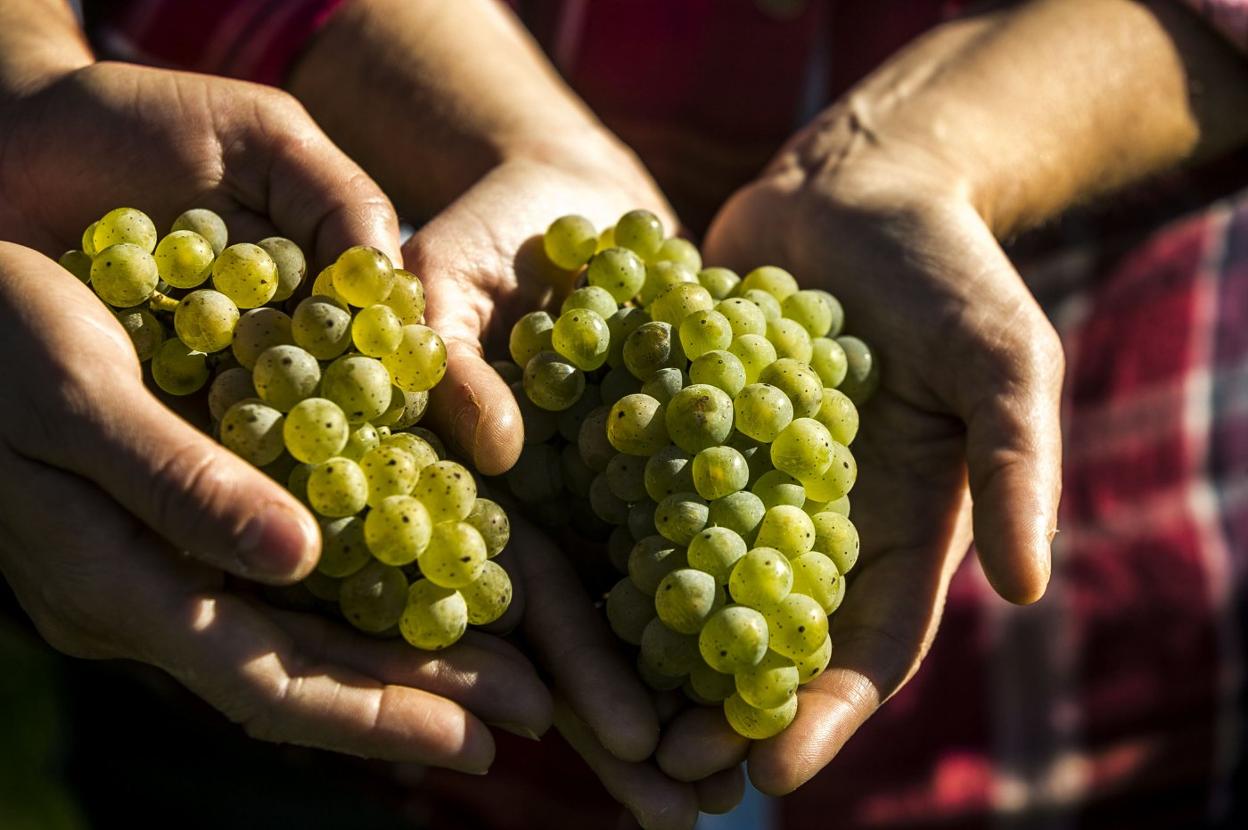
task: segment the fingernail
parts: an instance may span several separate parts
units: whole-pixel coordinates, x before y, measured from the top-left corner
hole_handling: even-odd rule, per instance
[[[298,573],[316,542],[318,531],[308,519],[280,504],[269,504],[257,511],[245,524],[238,538],[237,556],[243,569],[252,575],[263,577],[289,577]]]
[[[540,741],[540,735],[529,728],[520,724],[506,723],[496,723],[496,727],[515,735],[531,740],[536,741]]]

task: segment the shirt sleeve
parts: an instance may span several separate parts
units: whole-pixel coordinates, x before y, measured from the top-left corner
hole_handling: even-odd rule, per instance
[[[1248,52],[1248,0],[1184,0],[1184,2],[1241,51]]]
[[[279,86],[312,36],[322,27],[345,0],[126,0],[86,4],[91,37],[101,56],[152,65],[215,74]]]

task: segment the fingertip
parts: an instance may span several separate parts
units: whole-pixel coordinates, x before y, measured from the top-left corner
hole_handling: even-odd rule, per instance
[[[490,476],[504,473],[514,465],[523,447],[523,431],[518,407],[510,390],[499,374],[481,358],[475,346],[455,339],[447,342],[448,362],[446,377],[434,390],[431,405],[434,418],[460,454],[471,459],[478,470],[484,475]]]
[[[658,723],[652,711],[644,710],[636,714],[636,720],[632,716],[620,718],[621,722],[614,724],[609,732],[596,733],[606,749],[619,760],[630,762],[640,762],[646,760],[655,752],[660,736]]]
[[[238,538],[239,575],[267,584],[282,585],[296,582],[304,578],[314,570],[319,560],[321,541],[319,526],[308,511],[298,504],[291,504],[291,499],[270,502],[259,508],[244,524]]]

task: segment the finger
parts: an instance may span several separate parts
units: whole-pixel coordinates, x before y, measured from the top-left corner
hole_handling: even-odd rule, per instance
[[[613,639],[573,571],[550,542],[523,519],[513,521],[513,538],[528,596],[524,630],[537,655],[539,663],[551,673],[560,694],[610,753],[624,760],[639,761],[649,757],[657,744],[659,727],[653,704],[630,665],[623,659]]]
[[[656,760],[660,768],[674,779],[681,781],[696,782],[723,771],[737,767],[745,760],[751,742],[737,734],[728,724],[720,707],[707,707],[697,706],[689,709],[667,726],[656,754]]]
[[[673,781],[651,764],[623,761],[603,747],[592,730],[576,716],[566,702],[556,700],[555,723],[561,734],[597,775],[612,796],[627,808],[645,830],[692,830],[698,815],[697,799],[692,786]]]
[[[745,777],[740,764],[729,769],[723,770],[707,778],[693,783],[701,812],[712,814],[728,813],[741,803],[744,795]]]

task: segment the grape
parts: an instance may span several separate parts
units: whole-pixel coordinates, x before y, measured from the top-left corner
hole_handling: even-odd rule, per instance
[[[720,267],[711,267],[700,270],[697,275],[699,281],[711,294],[715,300],[721,301],[730,296],[740,281],[739,275],[729,269]]]
[[[773,386],[763,383],[753,383],[743,388],[734,401],[736,429],[748,437],[766,443],[774,441],[785,428],[792,422],[793,416],[791,401],[782,391]]]
[[[320,271],[312,284],[310,295],[323,297],[331,299],[344,309],[348,309],[349,303],[336,290],[333,285],[333,272],[334,266],[331,264]]]
[[[300,583],[313,598],[326,602],[338,603],[340,596],[340,587],[343,581],[314,571],[310,574]]]
[[[776,437],[771,446],[771,459],[776,469],[786,472],[802,481],[809,495],[818,500],[828,500],[811,483],[827,470],[834,457],[834,442],[826,427],[812,418],[796,418]]]
[[[471,512],[477,495],[476,483],[469,471],[461,465],[452,461],[439,461],[422,468],[412,494],[423,502],[434,522],[459,521],[466,519]]]
[[[831,322],[828,329],[823,336],[830,338],[835,338],[840,334],[844,323],[844,310],[839,300],[829,292],[819,289],[812,289],[808,292],[820,296],[831,313]]]
[[[768,622],[770,648],[776,652],[792,659],[808,655],[818,649],[828,635],[828,618],[822,606],[814,598],[794,591],[763,613]]]
[[[492,500],[484,498],[476,498],[472,508],[464,521],[475,528],[481,535],[486,545],[487,557],[493,559],[505,548],[510,538],[510,524],[508,516],[502,507]]]
[[[372,507],[376,507],[388,496],[412,494],[423,471],[418,465],[415,457],[399,446],[385,443],[384,439],[380,446],[365,453],[359,464],[368,484],[367,503]],[[436,512],[426,503],[432,515]],[[441,520],[434,514],[434,522]]]
[[[570,311],[581,310],[588,310],[596,313],[605,320],[615,314],[618,309],[618,304],[609,292],[602,288],[590,285],[579,288],[571,292],[561,305],[561,315],[567,315]]]
[[[384,498],[370,510],[365,521],[365,536],[369,550],[377,559],[390,565],[403,566],[415,561],[426,549],[430,542],[432,531],[432,521],[428,512],[421,502],[409,496],[395,495]]]
[[[782,299],[781,307],[784,317],[797,323],[813,338],[825,337],[833,326],[833,309],[829,301],[830,295],[825,292],[809,290],[800,290]]]
[[[658,617],[666,626],[674,631],[687,635],[697,634],[706,620],[723,603],[723,595],[712,575],[694,568],[681,568],[671,572],[660,582],[655,595],[655,606]]]
[[[595,472],[604,472],[610,459],[617,452],[608,437],[607,426],[611,411],[606,405],[594,409],[586,417],[580,428],[577,441],[577,448],[581,458],[589,469]],[[659,417],[660,424],[663,419]]]
[[[174,321],[176,334],[185,344],[195,350],[207,353],[217,352],[230,346],[239,320],[239,310],[225,294],[210,290],[197,290],[190,293],[178,303]]]
[[[838,572],[842,574],[848,573],[856,563],[860,548],[859,535],[853,523],[845,516],[828,509],[812,517],[815,534],[815,550],[825,554],[835,565]]]
[[[737,693],[724,701],[725,716],[733,730],[742,736],[754,740],[763,740],[777,735],[789,726],[795,718],[797,709],[797,698],[794,694],[780,706],[767,709],[760,709],[750,706]]]
[[[373,419],[372,423],[378,427],[387,427],[394,431],[405,430],[420,422],[426,412],[429,401],[429,392],[410,392],[391,386],[389,406],[382,414]]]
[[[503,567],[492,561],[487,561],[484,565],[481,575],[468,585],[458,589],[467,606],[468,623],[475,625],[486,625],[497,621],[509,608],[513,594],[513,588],[510,578]]]
[[[745,275],[740,286],[742,292],[749,290],[760,290],[769,294],[778,301],[782,301],[799,290],[796,279],[788,272],[776,266],[762,266],[751,271]]]
[[[97,220],[89,225],[84,231],[81,240],[81,248],[88,256],[93,257],[99,252],[94,243],[94,233],[99,224]]]
[[[673,571],[688,565],[684,548],[674,545],[667,539],[659,535],[653,535],[638,541],[629,554],[627,565],[629,576],[635,586],[644,593],[651,596],[655,594],[663,578]]]
[[[526,444],[517,462],[507,473],[507,482],[512,493],[520,500],[530,504],[552,501],[560,496],[563,483],[558,451],[548,444]]]
[[[365,423],[352,428],[348,425],[348,436],[347,441],[339,454],[352,460],[359,462],[365,454],[380,445],[381,440],[376,427],[369,423]]]
[[[523,385],[528,398],[540,408],[550,411],[559,411],[571,407],[580,397],[584,390],[586,382],[584,373],[557,353],[552,351],[543,351],[534,356],[525,367]]]
[[[688,316],[700,311],[709,311],[713,309],[714,301],[707,289],[695,282],[684,282],[669,286],[663,290],[647,309],[654,320],[666,322],[675,327],[679,327]],[[725,323],[724,328],[730,330],[730,325]]]
[[[643,384],[624,367],[617,367],[609,370],[603,377],[600,387],[601,401],[609,407],[627,395],[635,394],[641,391]]]
[[[709,526],[694,537],[689,544],[687,551],[689,565],[709,574],[718,585],[727,585],[732,568],[747,552],[747,545],[740,535],[730,528],[718,526]]]
[[[728,350],[740,360],[744,369],[747,383],[752,384],[758,381],[763,371],[775,361],[777,356],[774,346],[763,336],[759,335],[748,334],[736,337],[730,345]]]
[[[611,525],[617,525],[626,524],[629,508],[627,503],[612,492],[606,474],[604,473],[596,476],[590,485],[589,499],[594,515]]]
[[[282,413],[254,399],[248,399],[236,403],[227,410],[222,419],[220,429],[221,442],[229,449],[255,466],[263,466],[273,462],[280,456],[284,448],[282,439],[283,421]]]
[[[459,591],[437,585],[428,579],[422,579],[412,584],[406,595],[406,602],[399,621],[399,629],[404,639],[414,647],[432,652],[451,646],[461,638],[468,624],[469,613],[465,598]]]
[[[204,355],[193,351],[175,337],[162,342],[152,358],[151,365],[154,381],[161,390],[173,395],[189,395],[201,388],[207,381],[210,373]]]
[[[701,291],[705,291],[697,281],[696,273],[683,264],[663,261],[648,265],[646,271],[646,279],[638,295],[638,299],[646,308],[653,318],[654,312],[649,308],[654,301],[672,286],[686,284],[697,286]]]
[[[707,524],[709,512],[708,503],[693,493],[685,492],[668,496],[658,503],[655,513],[655,525],[661,535],[680,545],[687,545]]]
[[[256,244],[270,255],[276,266],[278,287],[270,301],[281,302],[291,297],[301,284],[306,274],[307,264],[302,250],[291,240],[274,236],[262,240]]]
[[[825,616],[834,612],[839,605],[843,591],[843,578],[832,559],[817,551],[811,551],[795,558],[791,562],[794,572],[793,593],[809,597],[819,604]]]
[[[248,243],[237,243],[224,249],[213,263],[212,270],[214,288],[229,297],[241,308],[253,308],[261,306],[272,300],[279,283],[276,263],[262,247]]]
[[[640,654],[636,663],[637,673],[644,683],[652,689],[659,692],[676,690],[681,687],[685,680],[684,676],[670,676],[662,673],[651,666]]]
[[[767,318],[758,305],[748,299],[737,297],[730,297],[717,303],[715,309],[727,319],[731,326],[734,338],[749,334],[753,335],[766,336]]]
[[[851,507],[848,496],[843,496],[838,499],[833,500],[825,503],[825,510],[835,512],[848,518],[850,517]]]
[[[652,320],[641,308],[631,307],[620,308],[610,316],[606,320],[610,334],[610,343],[607,361],[607,365],[614,369],[624,367],[624,345],[629,335],[643,324]]]
[[[765,607],[778,602],[788,595],[791,589],[793,577],[791,565],[785,556],[777,549],[765,547],[755,547],[739,560],[733,568],[728,585],[734,601],[754,607]]]
[[[647,498],[632,504],[629,508],[628,516],[626,525],[632,538],[639,540],[657,532],[654,519],[657,508],[656,503]]]
[[[160,279],[176,288],[196,288],[210,277],[215,253],[210,242],[199,234],[192,231],[183,230],[174,232],[163,238],[155,248],[153,256]]]
[[[665,368],[659,370],[642,385],[641,392],[655,398],[664,404],[669,402],[673,396],[685,386],[685,378],[683,372],[676,368]]]
[[[643,631],[640,646],[641,660],[659,673],[669,677],[682,677],[690,672],[698,660],[698,642],[696,637],[686,633],[677,632],[666,626],[659,617],[650,621]]]
[[[447,349],[441,337],[429,327],[417,324],[409,324],[402,327],[402,338],[396,351],[382,358],[382,363],[390,372],[394,385],[407,392],[419,392],[431,390],[443,377],[447,368]]]
[[[614,633],[623,641],[636,646],[641,644],[643,631],[656,616],[654,598],[639,590],[628,577],[618,581],[606,597],[605,608],[607,619]]]
[[[91,284],[98,296],[111,306],[122,308],[130,308],[147,300],[156,289],[159,279],[156,263],[150,254],[140,247],[127,243],[121,243],[101,250],[94,259],[91,270]]]
[[[443,521],[434,525],[429,545],[419,559],[420,570],[429,580],[446,588],[461,588],[480,578],[487,560],[487,548],[480,534],[473,526],[461,521]]]
[[[747,543],[752,542],[765,513],[765,508],[761,500],[754,494],[747,491],[739,491],[712,502],[709,506],[708,525],[729,529],[741,536]]]
[[[530,400],[521,382],[512,383],[510,387],[520,412],[525,444],[541,444],[554,437],[557,431],[558,425],[556,414],[539,407]]]
[[[188,210],[177,217],[172,225],[171,231],[175,233],[181,231],[190,231],[198,234],[210,243],[214,255],[218,255],[224,250],[228,243],[228,229],[225,223],[218,214],[210,210],[198,208]]]
[[[645,499],[647,495],[645,484],[645,462],[638,457],[626,454],[618,454],[611,459],[604,474],[610,491],[620,499],[626,502],[631,503]]]
[[[639,292],[645,280],[646,272],[644,263],[632,250],[620,247],[612,247],[597,252],[589,262],[587,273],[587,280],[590,286],[600,287],[608,292],[616,303],[626,303]]]
[[[698,452],[694,459],[692,467],[693,479],[696,491],[704,499],[711,500],[721,498],[744,488],[749,480],[749,468],[744,456],[735,449],[725,446],[707,448]]]
[[[313,355],[297,346],[287,345],[277,345],[264,350],[254,362],[253,379],[257,392],[263,400],[281,411],[289,411],[300,401],[314,394],[321,379],[320,365]]]
[[[715,387],[707,385],[692,385],[680,391],[667,405],[665,419],[667,432],[673,442],[688,453],[697,453],[703,449],[721,444],[728,438],[733,426],[733,403],[726,393]]]
[[[652,259],[656,262],[661,261],[675,262],[684,265],[694,272],[702,270],[702,257],[696,246],[687,240],[676,237],[665,239]]]
[[[341,517],[355,514],[364,508],[369,498],[369,483],[361,466],[346,458],[335,457],[312,467],[307,486],[307,495],[312,508],[321,515],[331,517]]]
[[[446,447],[438,436],[430,430],[418,426],[409,428],[407,431],[420,438],[433,448],[439,459],[445,459],[447,455]]]
[[[400,448],[409,454],[414,461],[417,470],[421,470],[439,460],[439,454],[435,449],[425,438],[409,432],[396,432],[380,440],[381,445]]]
[[[96,223],[93,238],[94,249],[98,252],[104,252],[108,247],[119,244],[133,244],[149,254],[154,250],[157,240],[157,233],[154,223],[145,213],[134,208],[122,207],[110,211]]]
[[[219,421],[230,407],[242,400],[256,397],[251,375],[246,369],[236,367],[223,372],[215,378],[209,390],[208,403],[210,414],[213,419]]]
[[[814,498],[826,502],[842,497],[851,489],[856,479],[857,469],[856,462],[851,452],[843,445],[831,440],[831,458],[829,464],[822,473],[802,480],[808,493]]]
[[[543,237],[543,248],[548,259],[560,269],[571,271],[580,268],[593,256],[597,247],[597,233],[591,221],[579,215],[566,215],[555,220],[548,228]]]
[[[371,421],[386,412],[391,402],[391,382],[389,373],[379,360],[361,355],[347,355],[336,360],[325,369],[321,385],[321,394],[339,405],[352,423]]]
[[[789,699],[795,695],[799,684],[799,672],[793,660],[770,649],[758,665],[738,672],[735,676],[735,687],[742,700],[749,705],[759,709],[768,709],[784,705]]]
[[[338,601],[343,614],[352,625],[361,630],[371,633],[381,633],[398,624],[408,602],[408,582],[401,569],[379,562],[370,562],[360,570],[342,581],[338,594]]]
[[[317,572],[327,576],[340,579],[356,573],[370,561],[371,555],[364,538],[364,521],[356,516],[337,518],[320,522],[322,543],[321,555],[317,565]]]
[[[797,506],[781,504],[768,509],[759,528],[755,543],[757,547],[776,548],[787,557],[792,558],[812,550],[815,542],[815,531],[812,518]]]
[[[597,245],[596,252],[601,252],[610,248],[616,247],[614,233],[614,227],[611,226],[604,229],[599,235]]]
[[[248,311],[241,316],[234,331],[232,346],[232,353],[241,365],[249,370],[253,369],[260,354],[272,346],[294,344],[290,316],[275,308],[262,307]]]
[[[292,456],[302,462],[310,464],[318,464],[340,454],[347,443],[349,431],[346,417],[336,404],[323,398],[307,398],[292,408],[287,416],[283,430],[285,446]]]
[[[768,630],[766,620],[760,612],[743,605],[727,605],[712,615],[701,630],[698,640],[700,654],[708,667],[719,672],[732,675],[757,665],[763,658],[768,649]]]
[[[746,374],[743,364],[737,356],[726,350],[715,350],[706,352],[693,361],[688,372],[692,383],[710,385],[722,390],[731,397],[735,398],[746,384]]]
[[[551,351],[554,322],[546,311],[535,311],[526,314],[517,321],[510,332],[509,345],[510,354],[517,365],[523,367],[541,351]]]
[[[812,369],[816,372],[825,388],[835,388],[844,380],[848,367],[846,355],[843,349],[837,341],[824,337],[817,337],[812,342],[812,355],[809,362]]]
[[[855,405],[860,407],[873,395],[879,384],[879,366],[871,349],[861,340],[855,337],[843,336],[837,338],[836,342],[841,346],[846,355],[847,367],[847,374],[838,387]]]
[[[725,316],[714,310],[699,310],[688,315],[680,323],[679,331],[682,347],[688,359],[693,360],[709,352],[717,350],[725,350],[730,346],[733,339],[732,327]]]
[[[626,526],[616,526],[609,535],[607,545],[608,558],[614,568],[621,573],[628,573],[628,560],[635,543],[635,538]]]
[[[772,470],[763,474],[751,488],[752,492],[759,496],[766,508],[772,508],[778,505],[790,505],[801,509],[806,499],[805,491],[800,481],[786,473],[778,470]]]
[[[370,357],[379,358],[392,353],[398,348],[402,340],[402,320],[387,304],[375,304],[361,310],[355,315],[351,328],[352,340],[356,348],[362,353]]]
[[[767,325],[767,337],[776,349],[777,355],[781,359],[786,358],[795,359],[805,364],[809,363],[812,357],[813,349],[811,338],[804,328],[797,322],[784,318],[770,320]]]
[[[749,470],[749,478],[746,486],[753,487],[762,476],[773,469],[769,456],[768,447],[760,442],[734,429],[726,444],[741,453],[746,460]]]
[[[859,417],[857,409],[849,398],[837,389],[825,388],[819,411],[813,417],[827,427],[834,440],[841,444],[848,446],[856,436],[859,424]]]
[[[676,492],[688,492],[694,489],[690,456],[675,445],[667,445],[650,456],[646,461],[643,479],[646,492],[652,500],[657,502]]]
[[[68,250],[58,259],[58,263],[66,270],[77,278],[82,283],[89,283],[92,263],[92,257],[83,251],[77,250]]]
[[[383,302],[388,298],[395,281],[394,268],[387,255],[379,250],[368,246],[354,246],[343,252],[333,265],[333,286],[336,292],[352,306],[365,307]]]
[[[583,371],[592,371],[605,364],[609,349],[610,335],[606,320],[596,312],[588,309],[572,309],[562,314],[556,322],[552,331],[552,345],[555,351]]]
[[[705,660],[699,660],[690,672],[689,681],[693,691],[705,702],[711,704],[721,702],[736,692],[734,675],[719,672],[706,665]]]
[[[664,240],[664,233],[662,223],[656,215],[646,210],[633,210],[623,215],[616,224],[614,230],[614,244],[631,250],[644,260],[649,260],[658,252]]]
[[[794,660],[799,673],[799,686],[810,682],[823,673],[830,661],[832,646],[830,637],[825,637],[824,641],[819,648],[810,654]]]
[[[822,402],[823,392],[823,385],[817,374],[807,364],[792,358],[780,358],[764,369],[759,377],[760,382],[768,384],[779,389],[789,397],[795,418],[811,418],[818,412]]]
[[[686,359],[675,332],[669,324],[661,321],[650,321],[644,323],[627,336],[623,348],[623,357],[624,365],[633,376],[642,381],[649,379],[660,369],[669,367],[682,368]]]
[[[305,464],[298,464],[293,468],[288,477],[286,484],[288,490],[298,499],[306,505],[308,505],[307,490],[307,483],[310,477],[312,466]]]
[[[291,329],[294,342],[319,360],[331,360],[341,354],[350,344],[351,313],[333,299],[322,295],[313,295],[299,303],[292,317]]]
[[[665,419],[665,407],[652,397],[639,393],[625,396],[611,407],[607,421],[607,436],[612,447],[621,452],[633,455],[647,456],[656,452],[668,443],[668,434]]]
[[[134,346],[138,359],[142,362],[150,360],[165,338],[164,329],[160,322],[150,311],[140,308],[118,311],[115,316],[118,321],[126,332]]]

